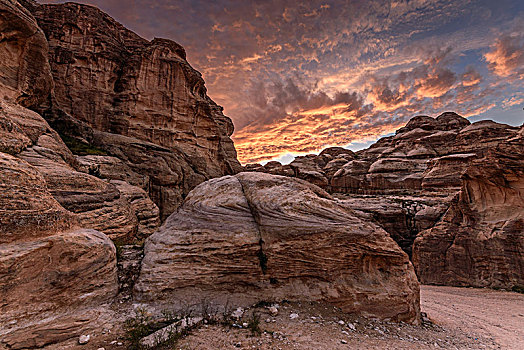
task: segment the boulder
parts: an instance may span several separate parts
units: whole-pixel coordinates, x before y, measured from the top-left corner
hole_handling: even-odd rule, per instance
[[[339,203],[321,189],[302,180],[254,172],[210,180],[198,186],[190,193],[177,213],[173,214],[159,230],[147,239],[141,272],[135,287],[135,296],[143,302],[162,303],[179,306],[200,304],[202,300],[221,305],[247,306],[262,300],[301,300],[326,301],[347,311],[392,320],[417,321],[419,316],[419,300],[418,283],[408,257],[383,229]]]

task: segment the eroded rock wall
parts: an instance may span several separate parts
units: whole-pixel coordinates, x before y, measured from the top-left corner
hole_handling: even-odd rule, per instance
[[[108,237],[98,231],[82,229],[75,215],[62,207],[48,191],[44,178],[37,169],[19,158],[0,152],[0,345],[13,349],[39,347],[74,337],[97,321],[102,312],[101,305],[111,303],[118,289],[117,281],[115,247]]]
[[[490,149],[485,156],[472,162],[465,174],[461,190],[445,215],[434,227],[420,233],[415,241],[413,259],[421,283],[484,287],[497,287],[508,288],[524,286],[524,157],[524,142],[522,128],[520,134],[502,142]]]

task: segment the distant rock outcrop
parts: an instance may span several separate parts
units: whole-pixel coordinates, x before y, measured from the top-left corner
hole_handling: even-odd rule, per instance
[[[303,300],[326,301],[347,311],[393,320],[415,321],[419,318],[418,283],[408,257],[384,230],[339,203],[321,189],[304,181],[285,177],[258,173],[243,173],[206,181],[191,192],[180,209],[168,219],[161,229],[147,239],[141,273],[135,288],[137,297],[142,301],[165,302],[172,306],[199,305],[203,299],[212,304],[226,305],[229,301],[241,306],[266,300]]]

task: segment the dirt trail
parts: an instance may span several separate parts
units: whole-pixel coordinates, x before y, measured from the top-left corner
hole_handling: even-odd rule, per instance
[[[438,286],[421,286],[421,307],[435,323],[447,328],[456,329],[465,333],[474,334],[492,339],[504,349],[524,349],[524,294],[485,289],[461,288]]]
[[[232,329],[215,326],[205,327],[195,331],[179,343],[178,349],[317,349],[501,349],[520,350],[524,349],[524,294],[481,289],[434,286],[421,286],[421,308],[432,322],[419,326],[372,321],[360,318],[346,317],[337,310],[320,305],[292,304],[284,305],[276,318],[262,313],[262,318],[272,321],[261,323],[261,328],[267,332],[259,337],[250,337],[248,330]],[[340,319],[357,326],[355,331],[339,324]],[[290,321],[289,314],[296,312],[301,317]]]

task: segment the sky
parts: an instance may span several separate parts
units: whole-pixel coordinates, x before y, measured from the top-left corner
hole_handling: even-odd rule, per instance
[[[355,149],[364,148],[382,136],[390,134],[416,115],[436,116],[445,111],[454,111],[473,121],[488,119],[519,126],[524,120],[524,0],[459,0],[451,1],[429,0],[334,0],[330,1],[254,0],[82,0],[76,1],[97,6],[130,29],[148,39],[159,37],[172,39],[185,47],[189,63],[203,74],[210,98],[224,107],[224,113],[234,121],[235,130],[233,137],[241,163],[264,162],[275,159],[288,163],[294,156],[319,152],[325,147],[340,146]],[[55,3],[66,1],[49,0],[40,2]]]

